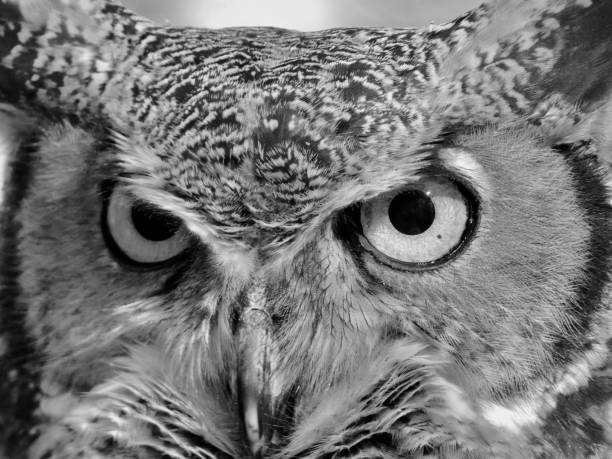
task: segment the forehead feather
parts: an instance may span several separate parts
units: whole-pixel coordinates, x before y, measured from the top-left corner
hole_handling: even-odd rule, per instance
[[[156,79],[135,90],[136,129],[142,129],[140,138],[162,162],[152,161],[148,173],[158,174],[187,198],[200,201],[210,214],[212,206],[233,209],[240,203],[245,214],[266,220],[266,212],[290,220],[300,218],[328,193],[337,191],[350,181],[366,179],[368,173],[387,170],[398,161],[406,165],[407,175],[414,175],[414,161],[407,159],[427,137],[435,137],[437,133],[423,116],[417,87],[425,87],[431,67],[426,54],[412,60],[410,71],[398,60],[392,64],[388,54],[397,52],[393,43],[388,50],[380,44],[383,36],[415,36],[414,31],[372,31],[370,36],[364,31],[338,31],[310,34],[265,29],[216,32],[195,30],[173,35],[174,31],[165,31],[153,40],[143,40],[149,48],[154,41],[158,50],[154,55]],[[232,221],[224,213],[217,221]],[[396,100],[397,94],[402,94],[403,101]]]

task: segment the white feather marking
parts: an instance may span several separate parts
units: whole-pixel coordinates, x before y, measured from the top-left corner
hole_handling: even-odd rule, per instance
[[[497,404],[483,404],[483,417],[493,425],[497,427],[505,428],[515,434],[519,434],[524,427],[536,424],[540,419],[538,412],[537,405],[531,401],[523,401],[507,407]]]
[[[249,279],[255,268],[256,262],[255,250],[245,250],[240,247],[225,246],[221,245],[216,248],[215,253],[215,258],[221,269],[221,271],[232,277],[246,282]]]
[[[607,346],[602,342],[594,342],[591,350],[587,352],[568,366],[557,376],[555,384],[550,388],[550,380],[542,381],[539,388],[534,388],[530,398],[514,402],[507,406],[485,402],[482,403],[483,415],[492,425],[507,429],[513,433],[518,434],[525,428],[542,423],[546,416],[557,407],[557,396],[572,394],[584,387],[588,384],[595,368],[599,368],[604,365],[608,354]]]
[[[25,119],[22,114],[12,107],[12,106],[0,103],[0,206],[2,205],[4,194],[5,183],[7,172],[6,168],[11,154],[15,147],[17,142],[17,138],[21,124]]]
[[[485,171],[481,164],[477,161],[475,157],[465,150],[457,148],[447,148],[439,151],[439,157],[447,168],[466,178],[471,185],[476,187],[478,192],[482,195],[487,196],[491,195],[491,187]]]

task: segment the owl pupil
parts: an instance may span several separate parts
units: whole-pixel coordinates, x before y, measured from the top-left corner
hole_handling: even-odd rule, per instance
[[[135,228],[143,238],[152,241],[163,241],[169,239],[176,234],[181,224],[179,219],[163,212],[153,210],[149,207],[142,205],[136,205],[132,207],[131,214],[133,224]]]
[[[389,206],[388,212],[390,220],[395,229],[400,232],[407,235],[417,235],[426,231],[432,224],[435,218],[435,207],[431,199],[423,192],[419,190],[408,190],[397,195],[391,202]]]

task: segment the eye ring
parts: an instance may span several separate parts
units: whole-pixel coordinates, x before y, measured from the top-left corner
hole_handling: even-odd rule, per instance
[[[125,187],[118,185],[112,187],[104,193],[104,199],[101,218],[101,227],[104,240],[111,255],[124,266],[137,270],[152,270],[162,268],[174,263],[183,257],[189,247],[193,245],[193,238],[180,219],[150,204],[138,199],[131,195]]]
[[[358,239],[362,248],[379,262],[396,270],[413,271],[422,271],[440,268],[458,257],[465,250],[475,234],[479,221],[480,205],[476,193],[459,179],[446,175],[432,175],[410,184],[398,191],[387,193],[361,204],[358,213],[359,223]],[[401,201],[410,205],[402,208]],[[388,214],[394,206],[393,215]]]

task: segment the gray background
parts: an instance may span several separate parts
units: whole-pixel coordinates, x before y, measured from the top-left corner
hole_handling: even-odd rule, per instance
[[[450,20],[481,3],[481,0],[305,0],[131,0],[122,0],[126,5],[138,12],[159,22],[170,23],[174,25],[185,25],[207,27],[246,26],[263,26],[267,25],[302,30],[314,30],[334,27],[363,26],[419,27],[432,23],[442,23]]]

